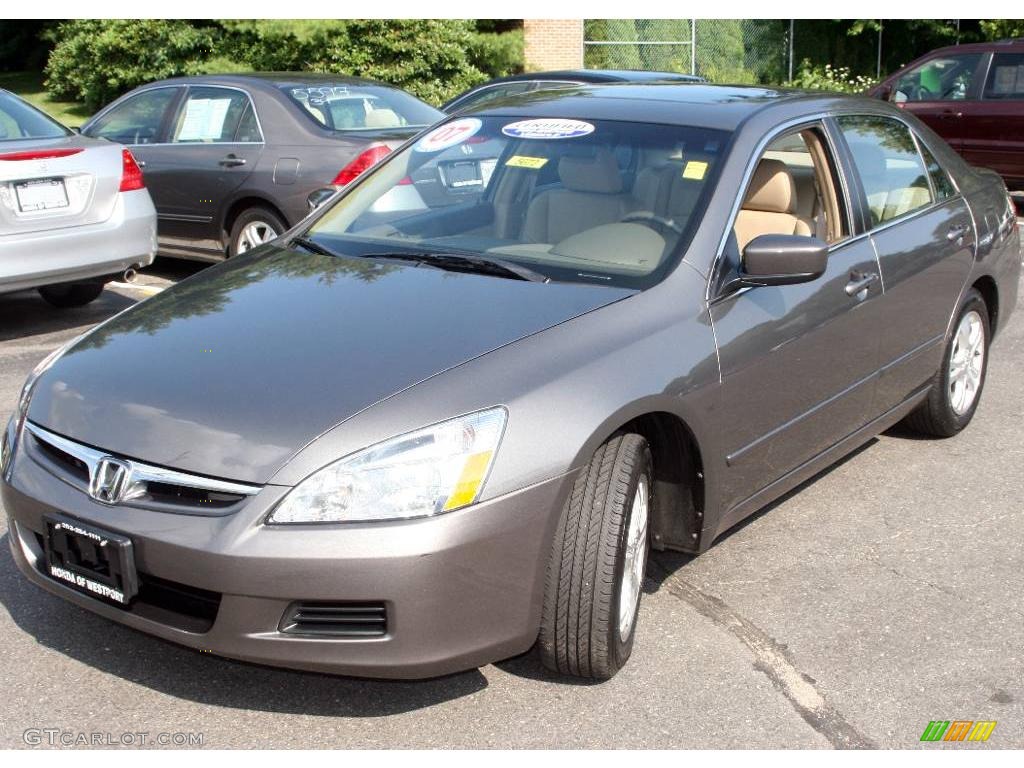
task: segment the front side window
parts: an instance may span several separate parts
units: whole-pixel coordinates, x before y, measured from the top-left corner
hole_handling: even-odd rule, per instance
[[[40,139],[61,138],[71,133],[55,121],[11,94],[0,91],[0,141],[6,141],[26,139]]]
[[[947,56],[932,59],[907,72],[898,79],[894,90],[893,101],[898,102],[962,100],[968,98],[977,67],[982,57],[982,53]]]
[[[873,226],[898,218],[933,203],[926,169],[909,128],[899,120],[878,116],[840,116],[837,120],[851,152],[857,173],[862,183]]]
[[[1024,53],[998,53],[994,55],[985,87],[984,94],[984,99],[1024,99]]]
[[[160,130],[168,109],[179,92],[177,88],[156,88],[130,97],[103,114],[86,132],[89,136],[107,139],[114,142],[131,145],[149,144],[159,140]]]
[[[360,131],[407,127],[425,127],[444,117],[442,113],[403,91],[379,86],[368,86],[344,84],[318,83],[314,84],[287,84],[279,87],[289,100],[299,107],[302,113],[322,127],[337,131]]]
[[[430,252],[456,253],[517,264],[554,280],[645,288],[664,277],[698,225],[716,179],[728,136],[726,132],[695,127],[611,121],[486,116],[458,118],[435,128],[363,179],[306,233],[321,246],[342,254]]]
[[[172,143],[227,143],[234,142],[241,118],[249,110],[250,102],[248,95],[238,90],[216,87],[191,87],[188,96],[177,117],[172,135]]]
[[[786,134],[772,141],[758,161],[734,224],[733,232],[740,253],[753,239],[766,234],[796,235],[817,238],[832,245],[847,235],[845,210],[838,190],[837,175],[820,127],[814,126]]]

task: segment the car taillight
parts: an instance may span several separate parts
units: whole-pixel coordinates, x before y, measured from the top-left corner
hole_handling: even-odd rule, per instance
[[[0,161],[20,161],[65,158],[77,154],[84,150],[81,148],[68,148],[64,149],[36,150],[12,152],[0,154]]]
[[[361,153],[340,171],[331,183],[337,186],[343,186],[348,184],[391,152],[390,147],[381,144],[371,146]]]
[[[122,150],[122,174],[119,189],[120,192],[139,190],[144,188],[143,172],[133,156],[129,150],[126,148]]]

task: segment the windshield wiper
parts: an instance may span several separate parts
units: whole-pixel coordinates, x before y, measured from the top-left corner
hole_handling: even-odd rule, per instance
[[[309,238],[305,236],[298,236],[291,239],[290,244],[299,246],[313,253],[326,256],[337,257],[341,255],[336,252],[332,251]]]
[[[396,252],[389,252],[360,254],[363,258],[404,260],[457,272],[471,272],[534,282],[549,283],[550,278],[524,266],[498,258],[476,256],[458,253],[422,251]]]

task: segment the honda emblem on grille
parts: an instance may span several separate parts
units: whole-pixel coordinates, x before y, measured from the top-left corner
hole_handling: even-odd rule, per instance
[[[105,504],[116,504],[122,499],[130,480],[131,468],[128,463],[105,455],[99,461],[90,479],[89,494],[93,499]]]

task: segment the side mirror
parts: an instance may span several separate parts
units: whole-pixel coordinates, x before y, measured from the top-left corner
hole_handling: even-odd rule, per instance
[[[79,126],[72,126],[68,129],[70,130],[75,134],[81,134],[81,127]]]
[[[878,98],[885,101],[891,101],[893,94],[893,87],[887,84],[883,86],[878,90],[877,95]]]
[[[828,245],[818,238],[796,235],[765,234],[757,237],[750,242],[743,251],[740,279],[744,284],[757,286],[798,284],[812,281],[823,275],[827,267]]]
[[[314,211],[322,205],[335,194],[337,190],[325,188],[315,190],[307,196],[307,204],[310,212]]]

